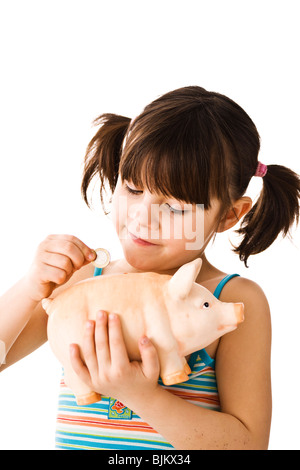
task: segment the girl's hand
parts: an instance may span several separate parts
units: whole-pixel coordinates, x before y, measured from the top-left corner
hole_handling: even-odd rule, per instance
[[[134,403],[134,398],[147,394],[151,394],[158,388],[159,366],[158,356],[155,347],[147,337],[142,337],[139,342],[139,346],[141,357],[141,362],[136,361],[130,362],[127,352],[123,337],[120,319],[115,313],[108,316],[105,312],[101,311],[97,315],[96,322],[90,321],[87,322],[82,351],[83,358],[80,357],[80,351],[78,345],[74,344],[70,345],[70,355],[73,368],[82,381],[89,385],[95,392],[118,399],[124,404]]]
[[[80,240],[74,236],[68,235],[49,235],[38,247],[34,260],[30,269],[25,277],[28,287],[28,293],[31,299],[38,302],[44,298],[49,296],[55,288],[65,283],[69,280],[76,270],[96,259],[96,253],[87,246]]]

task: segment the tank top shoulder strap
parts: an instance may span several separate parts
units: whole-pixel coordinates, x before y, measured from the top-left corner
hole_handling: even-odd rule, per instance
[[[227,282],[231,279],[235,277],[240,276],[239,274],[230,274],[223,278],[217,286],[213,294],[217,299],[218,299],[220,295],[223,288]]]
[[[102,269],[104,268],[100,268],[96,267],[94,271],[94,276],[100,276],[102,273]]]

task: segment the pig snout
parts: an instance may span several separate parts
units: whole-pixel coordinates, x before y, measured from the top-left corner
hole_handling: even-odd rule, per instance
[[[221,323],[218,327],[218,330],[225,332],[225,330],[230,331],[236,329],[239,324],[244,321],[244,304],[242,303],[228,303],[226,309],[226,305],[221,306],[226,310],[223,311]]]
[[[244,304],[242,303],[235,303],[234,306],[234,310],[237,322],[237,324],[238,324],[244,321]]]

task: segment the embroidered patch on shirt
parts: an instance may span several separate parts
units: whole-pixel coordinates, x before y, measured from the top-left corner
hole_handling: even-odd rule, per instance
[[[116,399],[110,398],[108,414],[108,418],[111,419],[124,419],[131,420],[132,418],[132,411]]]

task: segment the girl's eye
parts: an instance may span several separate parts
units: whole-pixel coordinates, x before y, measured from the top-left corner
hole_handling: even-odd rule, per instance
[[[141,190],[137,190],[132,188],[126,184],[125,185],[125,190],[129,193],[133,195],[139,195],[144,192]],[[184,210],[176,209],[171,206],[167,203],[166,204],[166,205],[172,213],[177,214],[184,214],[185,212]]]
[[[206,301],[203,305],[204,308],[209,308],[209,303],[207,302]]]
[[[139,190],[135,190],[131,188],[127,185],[125,185],[125,189],[131,194],[137,195],[143,192],[144,191]]]
[[[184,214],[185,212],[184,210],[176,209],[171,206],[167,203],[165,204],[168,206],[169,210],[175,214]]]

